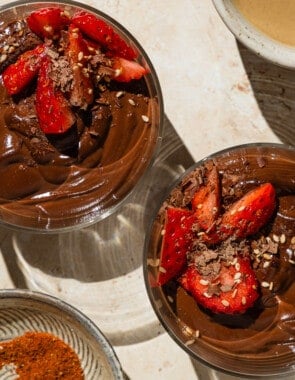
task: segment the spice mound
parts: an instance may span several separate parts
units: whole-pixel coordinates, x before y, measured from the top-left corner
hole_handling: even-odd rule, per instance
[[[47,379],[45,380],[62,379],[74,380],[84,379],[83,371],[77,354],[64,342],[55,336],[49,333],[39,332],[29,332],[10,341],[0,342],[0,367],[8,365],[13,367],[20,380],[36,380]]]
[[[3,22],[0,29],[0,103],[1,107],[0,122],[0,207],[1,217],[9,223],[24,226],[42,228],[57,228],[80,223],[101,215],[126,197],[143,174],[150,162],[158,139],[158,102],[151,85],[151,73],[137,50],[127,43],[113,27],[92,13],[79,10],[68,13],[58,6],[40,9],[8,23]]]

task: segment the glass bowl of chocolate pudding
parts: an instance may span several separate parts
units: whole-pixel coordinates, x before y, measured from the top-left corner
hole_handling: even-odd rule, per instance
[[[0,7],[0,69],[1,73],[0,94],[1,109],[0,124],[0,223],[11,228],[39,232],[62,232],[84,227],[103,220],[124,205],[154,162],[161,141],[164,111],[161,89],[156,72],[147,54],[137,40],[119,23],[99,10],[81,3],[66,0],[57,2],[15,1]],[[12,83],[11,78],[26,67],[19,62],[29,60],[32,77],[26,84],[20,83],[19,77]],[[51,8],[58,9],[59,13],[47,14]],[[52,92],[47,96],[49,86]]]
[[[177,344],[193,358],[210,367],[232,375],[260,378],[269,377],[295,376],[295,337],[294,330],[295,308],[295,176],[295,147],[274,143],[255,143],[231,147],[213,154],[196,163],[181,176],[164,194],[146,237],[143,268],[146,288],[152,307],[163,326]],[[247,291],[256,293],[248,306],[246,296],[238,300],[240,289],[238,284],[246,282],[252,276],[256,280]],[[225,289],[220,270],[213,266],[218,263],[234,270],[230,287]],[[202,221],[200,209],[215,218],[208,228]],[[235,219],[237,230],[222,229],[231,225],[235,212],[241,213],[240,219]],[[241,269],[240,260],[246,260],[251,269],[247,272]],[[202,201],[196,203],[202,188],[209,189]],[[189,270],[196,270],[199,275],[190,280]],[[197,296],[194,288],[201,288],[207,290]],[[245,218],[249,218],[249,224],[238,224]],[[222,231],[232,231],[227,235],[220,235]],[[214,309],[212,300],[217,300],[218,304]],[[217,198],[212,198],[212,194],[218,194]],[[227,294],[228,299],[220,301]],[[211,178],[208,173],[216,173]],[[260,202],[255,204],[254,198]],[[238,210],[233,211],[237,204]]]

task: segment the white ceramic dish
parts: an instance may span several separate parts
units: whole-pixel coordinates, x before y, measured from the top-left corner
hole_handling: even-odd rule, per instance
[[[54,297],[41,293],[24,290],[0,290],[0,342],[10,340],[20,336],[27,332],[31,332],[36,331],[50,333],[61,339],[77,353],[86,380],[112,379],[117,380],[123,380],[124,376],[121,367],[112,347],[99,329],[83,314],[68,304]],[[10,378],[4,367],[0,369],[0,378]]]
[[[264,34],[247,21],[237,9],[231,0],[212,0],[217,11],[225,24],[239,41],[260,56],[278,65],[293,69],[295,68],[295,48],[279,42],[271,38]]]

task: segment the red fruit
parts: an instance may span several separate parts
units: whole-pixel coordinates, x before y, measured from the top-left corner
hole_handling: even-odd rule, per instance
[[[207,231],[213,228],[219,214],[220,210],[220,201],[221,195],[220,182],[218,172],[215,166],[207,172],[207,177],[204,184],[202,185],[194,195],[192,202],[192,207],[198,223],[203,230]]]
[[[192,238],[192,227],[195,221],[195,219],[191,211],[178,208],[168,208],[166,212],[166,219],[164,229],[164,233],[161,250],[160,267],[157,281],[158,285],[162,285],[180,273],[186,265],[186,254],[189,248]]]
[[[89,39],[84,36],[83,35],[83,39],[86,45],[87,45],[88,53],[90,55],[94,55],[100,52],[101,50],[101,45],[99,43]]]
[[[72,21],[82,32],[84,34],[95,41],[99,42],[103,46],[113,54],[111,55],[122,57],[130,60],[135,59],[137,55],[133,48],[126,43],[113,29],[113,28],[104,21],[100,19],[93,14],[89,13],[85,11],[79,11],[72,16]]]
[[[66,25],[68,25],[70,20],[59,7],[49,7],[48,8],[44,8],[37,10],[33,12],[28,16],[27,21],[28,25],[32,32],[33,32],[42,38],[53,38],[58,35],[61,30],[65,28]]]
[[[55,88],[54,84],[49,74],[51,64],[49,59],[47,56],[42,62],[39,72],[36,93],[36,110],[41,130],[46,134],[54,134],[66,132],[75,122],[75,118],[67,101],[61,91]]]
[[[225,213],[222,217],[219,232],[220,238],[223,240],[230,236],[234,236],[239,238],[243,238],[256,233],[268,222],[275,209],[276,203],[275,198],[276,196],[274,186],[270,183],[264,183],[245,194],[242,198],[234,203]]]
[[[86,109],[88,105],[93,102],[93,85],[87,70],[87,59],[84,57],[87,57],[89,53],[88,47],[81,34],[72,23],[69,27],[68,36],[69,34],[68,45],[66,53],[69,59],[73,74],[73,84],[72,89],[70,93],[70,102],[73,106],[77,106],[83,109]]]
[[[19,57],[16,62],[8,66],[4,71],[2,75],[4,85],[9,95],[13,95],[17,94],[23,90],[34,78],[37,74],[40,68],[41,62],[44,55],[45,47],[44,45],[40,45],[32,50],[27,51],[21,55]]]
[[[238,258],[236,263],[228,266],[222,264],[219,274],[213,278],[209,276],[202,276],[194,265],[189,266],[183,275],[179,279],[181,286],[193,296],[197,303],[215,313],[236,314],[244,313],[248,309],[253,306],[259,295],[257,289],[258,285],[256,277],[248,259],[244,258]]]
[[[146,69],[138,63],[134,61],[127,60],[123,58],[120,58],[116,57],[113,61],[113,69],[117,70],[116,71],[116,74],[113,79],[119,82],[128,82],[132,80],[137,80],[141,78],[143,76],[148,73],[147,69]]]

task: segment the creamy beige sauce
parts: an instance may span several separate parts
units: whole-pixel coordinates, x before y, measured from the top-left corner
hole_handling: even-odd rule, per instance
[[[286,44],[295,46],[295,0],[232,0],[237,9],[242,13],[244,17],[258,29],[259,29],[270,37],[283,43]]]

